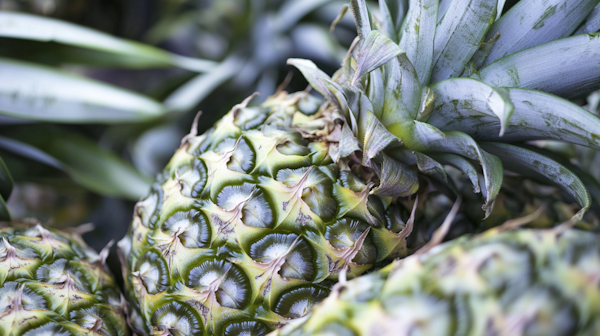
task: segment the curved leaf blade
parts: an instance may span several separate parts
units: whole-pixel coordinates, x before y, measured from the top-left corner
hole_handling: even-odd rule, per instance
[[[537,140],[554,140],[570,142],[600,150],[600,118],[588,111],[564,99],[539,91],[514,88],[507,88],[510,99],[514,105],[514,111],[503,136],[499,136],[500,122],[496,116],[484,109],[470,109],[466,108],[454,109],[446,104],[442,114],[434,112],[429,120],[430,124],[439,128],[457,130],[468,134],[476,140],[510,142]]]
[[[600,0],[574,0],[570,1],[558,0],[528,0],[520,1],[492,25],[487,35],[488,39],[500,33],[499,38],[495,42],[483,64],[487,65],[502,57],[537,45],[571,35],[586,18]]]
[[[436,30],[434,42],[434,47],[433,66],[431,78],[432,83],[438,82],[453,77],[459,76],[463,71],[467,63],[472,57],[479,47],[484,38],[487,31],[495,19],[497,0],[453,0],[451,5],[446,12]]]
[[[518,87],[543,91],[567,98],[577,97],[596,90],[600,88],[600,35],[589,35],[585,34],[562,39],[530,48],[502,58],[481,69],[479,73],[472,76],[494,86],[501,87]]]
[[[415,120],[421,101],[422,87],[416,72],[406,55],[403,54],[388,62],[385,67],[384,90],[384,101],[382,111],[378,116],[386,127],[390,126],[396,123]]]
[[[434,108],[428,122],[437,127],[442,129],[459,130],[464,132],[466,127],[456,128],[449,125],[459,122],[469,123],[472,124],[477,122],[477,118],[479,114],[490,116],[494,116],[499,120],[500,126],[499,135],[502,136],[505,132],[514,110],[514,106],[510,98],[506,89],[492,87],[480,81],[467,78],[457,78],[444,81],[431,86],[434,98]],[[471,118],[476,120],[467,120]]]
[[[600,28],[600,4],[594,8],[585,21],[577,30],[573,35],[574,35],[599,32]]]
[[[441,154],[432,154],[431,157],[443,164],[452,166],[458,169],[469,178],[473,186],[473,191],[476,193],[480,193],[481,191],[479,183],[479,175],[477,170],[473,164],[470,161],[459,155],[453,154],[443,153]]]
[[[122,61],[115,57],[113,60],[117,66],[142,68],[147,67],[160,67],[177,66],[191,71],[204,72],[209,70],[215,66],[215,62],[175,55],[155,47],[137,42],[114,37],[108,34],[70,23],[50,18],[21,13],[9,12],[0,12],[0,37],[6,37],[48,42],[54,42],[123,56]]]
[[[572,195],[582,208],[574,217],[580,220],[590,206],[591,200],[590,196],[582,181],[575,174],[559,163],[541,154],[513,145],[497,143],[482,143],[482,148],[500,158],[507,169],[526,174],[536,173],[561,186]]]
[[[438,0],[410,0],[409,9],[401,30],[401,38],[399,44],[400,49],[405,50],[408,58],[413,65],[422,85],[427,85],[431,76],[433,59],[434,39],[436,28],[438,12]]]
[[[350,84],[355,85],[362,77],[362,76],[378,68],[403,52],[396,43],[395,43],[386,36],[378,31],[374,30],[368,33],[362,43],[358,52],[356,59],[357,64],[355,72]]]
[[[107,124],[143,121],[159,116],[165,112],[163,106],[157,102],[144,96],[99,82],[49,68],[27,63],[0,58],[0,78],[9,79],[0,81],[0,114],[20,118],[67,123],[103,123]]]
[[[6,132],[0,138],[0,147],[19,155],[33,159],[57,168],[65,172],[81,185],[97,193],[109,196],[126,198],[132,200],[137,200],[146,194],[152,181],[141,174],[131,165],[123,161],[112,153],[108,152],[82,136],[68,132],[63,129],[37,126],[14,127]]]
[[[486,213],[486,217],[492,212],[494,200],[497,196],[502,184],[503,176],[503,168],[502,163],[499,158],[483,150],[474,139],[465,133],[454,131],[450,131],[442,132],[446,137],[440,138],[437,132],[441,132],[431,125],[415,121],[415,134],[418,134],[417,141],[411,144],[411,149],[426,153],[448,153],[460,155],[472,160],[479,162],[482,168],[485,182],[486,192],[486,201],[482,207]]]

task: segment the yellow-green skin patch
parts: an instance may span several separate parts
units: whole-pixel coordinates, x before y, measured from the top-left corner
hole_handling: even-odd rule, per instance
[[[91,335],[119,336],[129,335],[124,316],[124,304],[118,288],[107,268],[104,264],[105,252],[100,255],[90,248],[78,237],[45,229],[39,225],[33,227],[16,224],[15,227],[0,228],[0,336],[15,335],[53,335],[68,336]]]
[[[353,172],[334,163],[329,155],[330,145],[328,136],[334,128],[331,112],[306,93],[282,93],[269,99],[259,107],[236,106],[213,128],[200,136],[188,136],[154,186],[149,196],[138,203],[130,232],[119,244],[127,271],[124,275],[133,328],[143,334],[212,335],[236,335],[243,330],[252,336],[264,335],[274,328],[305,314],[328,293],[342,271],[349,277],[357,276],[377,264],[406,254],[406,226],[399,216],[386,216],[387,209],[399,209],[390,199],[369,194],[374,184],[367,185]]]
[[[320,305],[316,306],[309,317],[279,330],[271,336],[350,335],[358,336],[365,335],[399,336],[418,335],[428,336],[465,335],[600,335],[600,235],[593,233],[558,227],[550,230],[523,229],[500,233],[494,229],[474,238],[463,237],[437,247],[422,255],[414,255],[394,263],[377,272],[352,280],[336,288]]]

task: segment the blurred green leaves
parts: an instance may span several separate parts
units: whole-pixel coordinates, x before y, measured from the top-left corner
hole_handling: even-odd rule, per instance
[[[125,162],[114,154],[100,147],[95,143],[80,135],[69,132],[62,128],[38,125],[29,125],[25,126],[16,126],[4,131],[0,139],[0,148],[21,156],[38,161],[64,171],[79,184],[99,194],[136,200],[143,196],[148,190],[151,180],[141,174],[131,165]]]
[[[164,113],[164,107],[154,100],[136,93],[48,67],[0,58],[0,78],[11,78],[0,82],[0,114],[20,118],[63,123],[97,123],[110,124],[142,121],[160,116]]]

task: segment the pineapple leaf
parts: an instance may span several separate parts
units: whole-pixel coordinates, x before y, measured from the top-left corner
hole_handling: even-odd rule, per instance
[[[163,106],[150,98],[113,86],[46,67],[0,58],[0,77],[11,79],[0,82],[0,114],[21,118],[66,123],[103,123],[108,124],[140,121],[157,117],[164,113]]]
[[[243,65],[240,59],[233,57],[229,57],[209,72],[198,75],[183,85],[178,88],[173,92],[164,100],[164,104],[168,111],[181,112],[188,111],[193,108],[198,104],[209,94],[220,85],[231,78],[239,72]]]
[[[295,67],[300,70],[303,75],[312,87],[320,93],[325,97],[329,97],[330,92],[325,82],[320,79],[324,79],[331,83],[331,77],[318,68],[312,61],[303,59],[291,58],[287,60],[287,64],[291,65]]]
[[[584,34],[558,40],[527,49],[504,57],[485,67],[471,77],[478,78],[491,85],[499,87],[518,87],[543,91],[567,98],[580,96],[600,88],[600,35],[592,35]]]
[[[433,175],[438,174],[447,182],[447,177],[445,169],[443,165],[431,157],[416,151],[413,151],[414,156],[415,156],[418,169],[422,172],[429,175]]]
[[[70,133],[63,129],[44,126],[38,126],[26,125],[12,128],[4,131],[0,139],[0,148],[62,170],[72,177],[76,182],[89,189],[100,194],[117,197],[122,197],[132,200],[137,200],[149,191],[150,181],[132,166],[106,150],[99,147],[89,140],[79,135]]]
[[[433,112],[430,116],[428,122],[437,127],[443,130],[447,127],[448,123],[464,123],[472,126],[479,125],[479,115],[494,116],[499,120],[500,126],[499,135],[502,136],[505,132],[514,110],[514,106],[509,97],[506,89],[502,88],[494,88],[480,81],[466,78],[456,78],[440,82],[431,87],[434,98],[434,105]],[[463,127],[459,130],[464,131],[467,127]]]
[[[566,100],[540,91],[509,88],[508,92],[511,100],[514,105],[514,112],[506,128],[505,134],[501,137],[497,135],[497,131],[500,127],[500,123],[496,117],[482,109],[445,109],[446,113],[433,113],[428,122],[442,129],[446,128],[461,131],[467,133],[477,140],[490,141],[500,140],[504,142],[508,141],[551,140],[566,141],[600,150],[600,118],[588,111]]]
[[[14,185],[13,179],[11,174],[1,157],[0,158],[0,196],[7,200],[10,196]]]
[[[367,34],[360,47],[356,60],[357,65],[356,70],[350,84],[355,85],[362,77],[362,76],[380,67],[399,54],[403,53],[399,46],[379,31],[373,30]]]
[[[503,176],[502,162],[497,157],[482,150],[475,140],[465,133],[454,131],[441,132],[435,127],[425,123],[415,121],[414,136],[412,142],[407,146],[411,149],[426,153],[431,152],[440,152],[457,154],[478,162],[482,166],[486,189],[486,201],[482,207],[486,212],[486,217],[490,214],[493,207],[493,203],[501,187]],[[444,137],[440,137],[439,133],[443,133]]]
[[[495,19],[497,0],[453,0],[451,5],[438,25],[435,33],[432,76],[431,77],[431,82],[436,82],[460,75],[469,61],[477,50],[482,42],[489,27]]]
[[[362,150],[359,142],[352,132],[352,131],[348,125],[348,123],[343,123],[342,130],[339,143],[339,153],[341,157],[346,157],[352,154],[353,152]]]
[[[383,108],[378,116],[386,127],[396,124],[401,127],[402,122],[411,121],[416,118],[421,102],[422,88],[414,68],[404,53],[396,58],[387,63],[385,67],[385,92]]]
[[[580,205],[583,208],[575,214],[574,218],[580,220],[590,206],[591,199],[589,193],[581,180],[575,174],[559,163],[543,155],[527,149],[513,145],[498,143],[482,143],[482,148],[500,158],[507,169],[515,171],[525,175],[540,175],[552,182],[561,186],[571,194]]]
[[[468,160],[461,156],[454,154],[442,153],[440,154],[432,154],[431,157],[439,162],[443,164],[452,166],[458,169],[466,175],[470,180],[473,186],[473,191],[476,193],[480,193],[481,191],[479,184],[479,175],[477,170],[473,164]]]
[[[431,74],[433,58],[434,38],[436,31],[438,0],[411,0],[409,10],[403,23],[399,45],[402,50],[405,50],[408,58],[413,65],[422,85],[428,85]]]
[[[384,32],[393,42],[398,43],[398,35],[395,28],[394,19],[388,7],[387,1],[378,1],[379,9],[382,17],[381,20]]]
[[[419,187],[418,175],[416,171],[410,167],[382,153],[383,157],[383,162],[379,176],[380,176],[380,184],[372,190],[372,193],[380,196],[389,197],[400,197],[409,196],[415,193]]]
[[[592,33],[600,31],[600,3],[592,11],[585,21],[577,30],[574,34],[575,35],[588,33]]]
[[[366,0],[350,0],[350,5],[356,24],[358,36],[361,40],[365,39],[372,29],[370,17],[370,12],[366,3]]]
[[[385,96],[384,81],[381,69],[375,69],[368,74],[368,78],[366,91],[367,95],[373,106],[373,111],[378,111],[380,112],[375,114],[378,118],[382,117],[380,115],[383,110],[383,108],[385,101]]]
[[[371,159],[372,159],[390,144],[399,140],[396,136],[389,132],[379,120],[371,111],[367,111],[366,120],[366,128],[362,133],[359,129],[359,134],[365,134],[362,136],[363,142],[363,148],[364,152],[363,157],[363,164],[368,164]]]
[[[24,39],[47,42],[56,42],[61,44],[93,50],[105,53],[102,62],[110,64],[114,66],[138,68],[175,66],[192,71],[203,72],[210,70],[215,64],[214,62],[175,55],[155,47],[137,42],[118,38],[89,28],[54,19],[21,13],[7,12],[0,12],[0,37],[4,37]],[[78,54],[85,55],[82,51]]]
[[[488,39],[500,33],[499,39],[495,42],[483,64],[487,65],[502,57],[546,42],[551,41],[571,35],[590,13],[600,0],[575,0],[571,1],[557,0],[521,0],[492,25],[487,35]]]

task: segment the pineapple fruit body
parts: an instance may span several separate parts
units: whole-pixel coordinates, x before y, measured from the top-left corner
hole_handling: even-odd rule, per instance
[[[120,336],[129,334],[124,315],[125,304],[118,287],[104,263],[108,250],[103,251],[100,255],[90,248],[76,235],[46,229],[38,224],[36,227],[14,223],[12,227],[0,228],[0,335],[29,336],[51,335],[70,336],[90,335]]]
[[[333,110],[320,108],[320,103],[303,91],[291,95],[281,93],[257,107],[237,106],[212,129],[203,135],[187,137],[146,199],[138,203],[130,232],[119,244],[128,270],[125,280],[131,305],[131,322],[135,330],[144,334],[167,332],[180,335],[237,335],[244,329],[252,335],[262,335],[291,319],[302,316],[316,303],[326,296],[342,270],[350,277],[360,274],[375,264],[406,255],[406,225],[401,219],[400,206],[390,204],[392,199],[369,194],[361,177],[350,171],[341,171],[328,155],[328,130],[336,127],[327,124]],[[294,125],[313,122],[318,131],[307,140]],[[306,113],[314,114],[310,121]]]
[[[155,335],[261,335],[309,312],[339,278],[354,277],[408,254],[407,237],[415,227],[418,245],[426,243],[435,227],[414,221],[414,194],[442,193],[454,199],[462,188],[445,169],[452,166],[483,203],[481,217],[490,217],[502,186],[505,168],[518,176],[555,183],[567,192],[569,203],[578,203],[570,219],[580,221],[591,204],[590,195],[580,176],[522,141],[559,140],[600,150],[600,118],[567,100],[600,88],[600,36],[578,30],[600,0],[563,1],[522,0],[503,16],[497,15],[504,2],[493,0],[453,0],[452,5],[434,0],[410,0],[407,12],[399,0],[379,1],[378,17],[372,16],[364,0],[349,1],[357,26],[358,36],[339,69],[332,77],[319,70],[310,60],[289,59],[325,99],[322,104],[307,92],[279,93],[258,106],[248,107],[249,99],[236,106],[211,129],[199,136],[194,127],[148,194],[137,204],[129,234],[119,243],[131,323],[137,333]],[[479,228],[461,209],[459,233],[476,232]],[[520,15],[540,16],[542,25]],[[553,55],[552,61],[537,62],[544,55]],[[518,33],[510,31],[519,22]]]
[[[525,229],[500,233],[489,232],[477,237],[463,237],[436,247],[421,255],[413,255],[390,265],[381,270],[338,285],[329,296],[306,317],[298,320],[272,334],[273,336],[344,335],[379,335],[383,336],[428,335],[442,336],[447,335],[544,335],[551,336],[598,335],[600,331],[600,238],[598,234],[570,229],[556,229]]]

